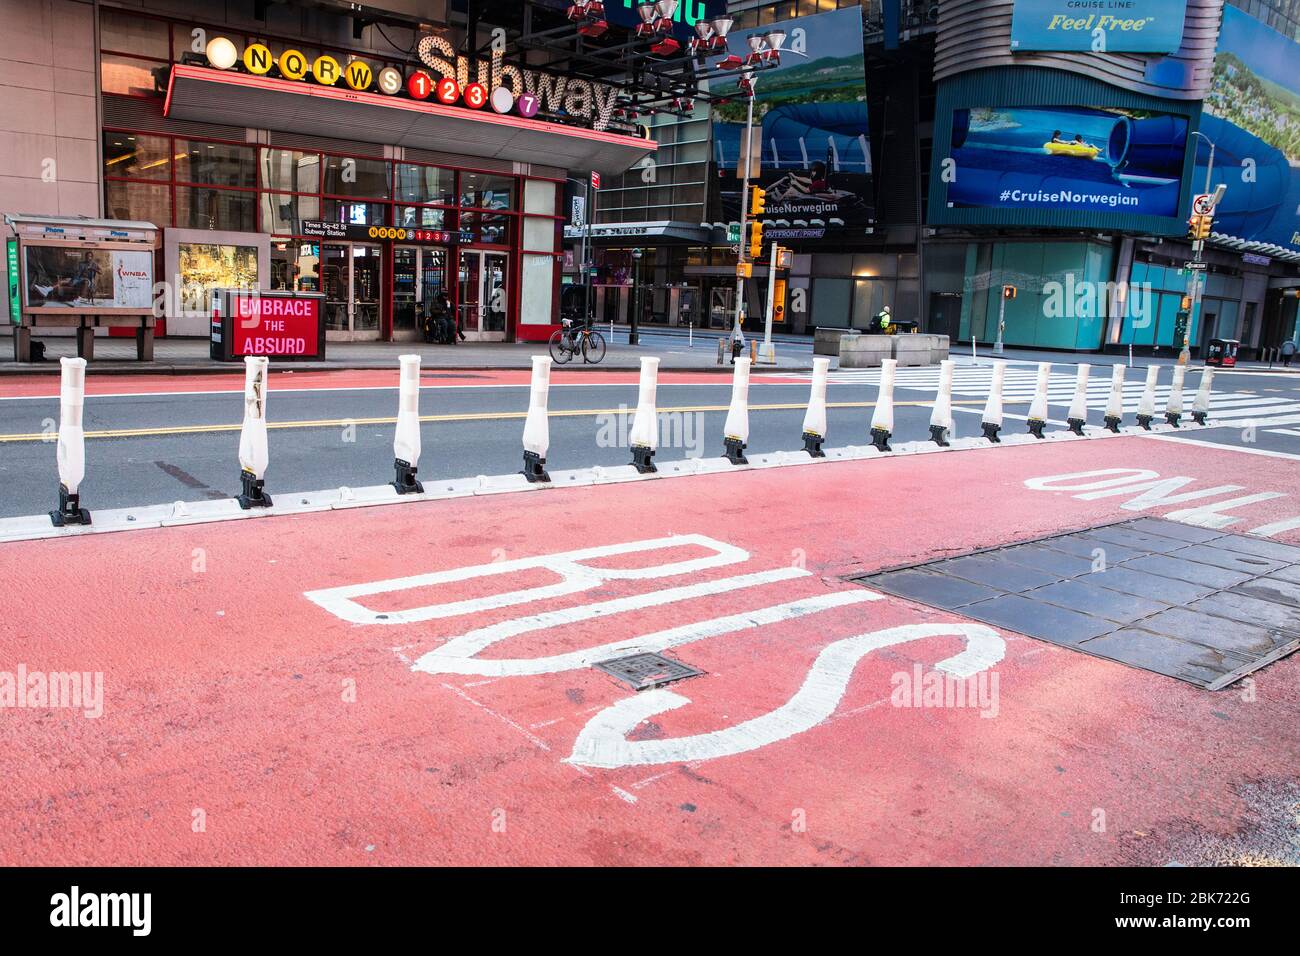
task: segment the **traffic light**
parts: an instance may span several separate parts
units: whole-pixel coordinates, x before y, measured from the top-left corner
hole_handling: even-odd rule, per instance
[[[1189,220],[1189,226],[1188,237],[1194,240],[1204,240],[1209,238],[1212,229],[1213,219],[1211,215],[1195,214]]]
[[[1002,294],[1004,299],[1012,299],[1016,298],[1018,288],[1013,285],[1007,284],[1002,287]]]
[[[750,210],[750,215],[756,217],[761,216],[765,210],[765,204],[766,190],[757,186],[753,186],[751,191]]]
[[[753,266],[751,262],[741,262],[737,264],[736,271],[737,278],[751,278]]]
[[[792,266],[792,258],[793,254],[791,249],[777,245],[776,258],[773,264],[777,267],[783,269],[790,269]]]
[[[757,259],[761,257],[763,246],[763,234],[764,224],[761,222],[752,222],[750,225],[749,248],[749,259]]]

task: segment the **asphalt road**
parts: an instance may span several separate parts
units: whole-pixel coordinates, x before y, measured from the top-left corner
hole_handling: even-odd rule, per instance
[[[239,489],[237,453],[243,399],[239,393],[167,393],[89,397],[86,404],[87,476],[82,488],[83,504],[92,509],[228,497]],[[268,401],[271,459],[266,485],[270,494],[378,484],[391,480],[396,388],[287,388],[274,376]],[[466,386],[426,384],[421,395],[422,437],[421,478],[450,478],[519,471],[522,463],[521,431],[529,393],[525,384]],[[626,432],[636,399],[635,377],[618,384],[552,384],[548,468],[562,468],[629,463]],[[0,517],[39,513],[54,507],[57,487],[53,439],[59,404],[54,397],[0,397],[0,479],[4,485]],[[1236,416],[1233,426],[1188,433],[1194,440],[1249,447],[1273,453],[1300,454],[1300,378],[1240,374],[1216,379],[1216,395],[1224,394],[1222,413]],[[687,384],[660,384],[661,441],[657,461],[722,454],[722,431],[731,389],[729,376],[717,374]],[[798,448],[808,388],[806,381],[754,376],[750,391],[750,451],[761,452]],[[877,395],[876,370],[831,374],[828,445],[865,444]],[[933,392],[924,370],[901,370],[895,401],[895,441],[926,439]],[[973,376],[953,397],[957,434],[977,434],[985,389],[970,370],[958,374]],[[1006,430],[1022,431],[1027,404],[1009,378]],[[1062,428],[1070,384],[1065,379],[1054,389],[1050,417]],[[1094,390],[1109,380],[1109,369],[1097,368],[1093,373]],[[1101,425],[1102,411],[1095,404],[1089,420]],[[1058,365],[1058,375],[1072,376],[1074,369]],[[1190,373],[1187,388],[1195,389],[1197,373]],[[1251,420],[1273,423],[1252,429]]]

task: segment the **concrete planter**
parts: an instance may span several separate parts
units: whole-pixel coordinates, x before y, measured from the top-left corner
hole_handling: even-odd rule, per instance
[[[846,334],[841,337],[839,343],[839,368],[879,367],[883,359],[893,357],[893,336],[857,334]]]
[[[854,334],[854,330],[850,329],[826,328],[817,328],[814,333],[814,347],[813,351],[815,355],[838,355],[840,351],[840,341],[843,336]]]

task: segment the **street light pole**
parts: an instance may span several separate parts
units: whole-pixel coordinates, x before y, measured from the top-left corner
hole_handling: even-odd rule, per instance
[[[742,189],[740,197],[740,230],[738,250],[738,263],[744,263],[747,259],[746,231],[747,227],[749,176],[752,159],[751,155],[754,99],[754,86],[757,77],[751,73],[749,77],[749,90],[746,125],[742,147]],[[733,331],[733,342],[735,338],[735,329],[739,328],[743,320],[744,276],[737,269],[735,320]]]
[[[639,315],[641,308],[643,291],[642,286],[641,263],[643,252],[642,248],[638,247],[632,250],[635,267],[634,271],[635,281],[629,332],[629,345],[639,345]]]
[[[1190,304],[1188,317],[1178,358],[1177,363],[1184,366],[1190,362],[1190,332],[1193,322],[1199,313],[1201,291],[1200,268],[1193,268],[1189,281],[1188,296]],[[1210,194],[1216,144],[1200,131],[1195,131],[1193,135],[1203,138],[1209,145],[1209,153],[1204,190],[1205,194]],[[1193,262],[1198,263],[1202,262],[1203,240],[1195,239],[1193,243]],[[1203,338],[1206,330],[1202,329]]]

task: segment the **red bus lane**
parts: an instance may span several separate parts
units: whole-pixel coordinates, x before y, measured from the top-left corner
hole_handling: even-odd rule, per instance
[[[852,576],[1145,514],[1300,542],[1294,461],[1135,438],[995,449],[433,502],[2,545],[6,568],[22,580],[0,625],[0,672],[102,672],[102,716],[31,704],[0,711],[1,863],[877,863],[1147,863],[1224,861],[1249,852],[1242,835],[1276,812],[1297,762],[1297,658],[1285,658],[1253,674],[1251,689],[1211,692],[861,587]],[[640,694],[590,664],[631,651],[661,651],[701,674]]]

